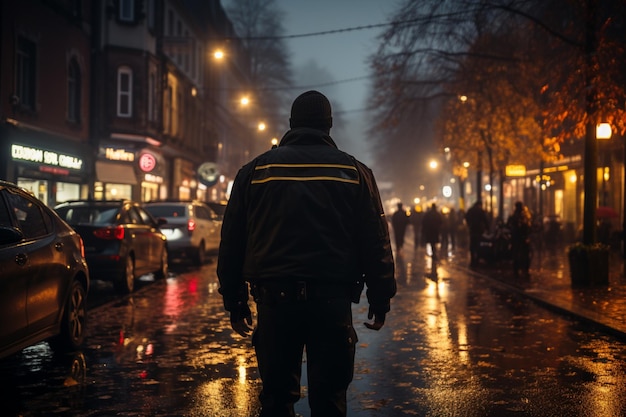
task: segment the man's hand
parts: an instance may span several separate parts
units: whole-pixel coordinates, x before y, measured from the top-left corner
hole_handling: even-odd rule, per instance
[[[233,330],[243,337],[247,337],[251,334],[253,330],[252,323],[252,319],[251,315],[241,319],[237,321],[231,321],[231,326]]]
[[[370,319],[374,318],[374,323],[364,322],[364,324],[368,329],[379,331],[382,328],[385,322],[386,313],[374,312],[370,306],[368,313],[368,319]]]
[[[251,334],[253,330],[252,323],[252,317],[251,312],[246,303],[238,309],[231,311],[230,316],[231,326],[234,331],[243,337],[247,337]]]

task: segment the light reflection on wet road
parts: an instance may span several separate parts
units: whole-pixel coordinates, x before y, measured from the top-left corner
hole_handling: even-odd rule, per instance
[[[518,298],[446,263],[436,266],[436,283],[429,260],[422,251],[398,258],[399,291],[385,325],[379,332],[367,330],[361,323],[367,319],[367,303],[354,304],[355,324],[359,335],[355,379],[349,391],[349,416],[508,416],[617,416],[626,414],[626,372],[624,343]],[[19,355],[0,361],[3,416],[257,416],[259,383],[251,341],[233,335],[217,289],[214,262],[198,270],[175,267],[169,280],[143,284],[132,297],[108,300],[107,289],[96,286],[92,301],[105,302],[90,310],[88,341],[82,353],[56,357],[45,343],[26,349]],[[304,386],[304,398],[295,406],[301,415],[309,416]]]

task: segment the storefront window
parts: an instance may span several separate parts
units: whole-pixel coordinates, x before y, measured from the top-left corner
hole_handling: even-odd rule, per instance
[[[141,185],[142,195],[142,202],[154,201],[159,199],[159,184],[147,182],[143,181]]]
[[[179,198],[182,200],[190,200],[191,198],[191,191],[189,187],[180,186],[179,189]]]
[[[76,200],[80,199],[80,184],[58,182],[56,185],[56,204],[71,200]]]
[[[132,186],[127,184],[105,184],[104,189],[104,199],[109,200],[132,199]]]
[[[17,185],[32,192],[34,196],[41,200],[44,204],[48,205],[48,181],[43,180],[22,178],[18,178]]]

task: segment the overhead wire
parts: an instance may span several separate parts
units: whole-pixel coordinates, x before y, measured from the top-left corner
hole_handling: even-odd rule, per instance
[[[246,41],[257,40],[277,40],[290,39],[319,36],[363,30],[373,29],[398,24],[396,25],[412,24],[423,18],[416,18],[407,20],[357,26],[310,33],[286,35],[264,36],[253,36],[245,37]],[[303,86],[263,87],[255,88],[259,91],[303,90],[335,85],[364,80],[372,78],[371,74],[370,76],[362,76],[316,84]],[[352,113],[370,110],[370,108],[363,108],[361,109],[340,111],[340,113]],[[227,37],[223,39],[235,39],[235,37]]]

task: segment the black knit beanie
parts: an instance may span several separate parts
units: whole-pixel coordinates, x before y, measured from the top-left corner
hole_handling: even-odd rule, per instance
[[[290,128],[307,127],[322,130],[328,132],[332,126],[332,114],[330,102],[324,95],[317,91],[311,90],[302,94],[295,99],[292,105],[291,111],[290,124]]]

